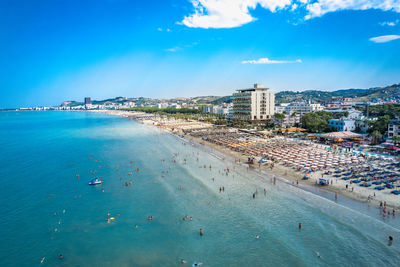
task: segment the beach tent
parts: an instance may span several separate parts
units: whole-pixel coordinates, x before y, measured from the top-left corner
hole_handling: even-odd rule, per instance
[[[342,131],[344,132],[333,132],[319,135],[319,137],[326,139],[347,139],[362,138],[363,136],[363,135],[347,131]]]
[[[392,150],[399,150],[400,148],[395,146],[387,146],[389,147],[385,147],[385,149]]]
[[[329,179],[321,177],[320,179],[319,177],[319,183],[317,184],[322,185],[329,185]]]
[[[264,158],[262,158],[257,162],[262,163],[267,163],[268,161]]]

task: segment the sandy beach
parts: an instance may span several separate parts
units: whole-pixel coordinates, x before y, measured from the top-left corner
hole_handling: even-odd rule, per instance
[[[363,187],[356,184],[351,184],[347,181],[325,174],[327,170],[332,171],[342,167],[338,166],[322,170],[314,170],[309,176],[309,180],[303,180],[305,172],[286,166],[280,162],[274,163],[272,169],[270,164],[260,164],[256,162],[253,164],[249,164],[249,168],[254,168],[273,175],[279,179],[291,183],[295,186],[300,185],[304,185],[321,189],[332,193],[332,200],[335,200],[335,194],[349,198],[360,202],[369,203],[376,206],[386,202],[386,207],[396,209],[400,209],[400,196],[391,194],[389,190],[378,191],[370,187]],[[189,121],[170,119],[170,120],[151,114],[136,112],[131,112],[114,110],[89,111],[92,112],[97,112],[130,118],[144,124],[155,126],[172,133],[188,139],[192,141],[215,150],[235,160],[234,162],[247,163],[249,154],[235,151],[224,146],[209,142],[200,137],[197,137],[187,133],[189,132],[204,129],[211,129],[213,125],[197,121]],[[329,185],[325,186],[317,185],[316,182],[320,177],[325,177],[329,179]],[[376,168],[376,163],[372,163]]]

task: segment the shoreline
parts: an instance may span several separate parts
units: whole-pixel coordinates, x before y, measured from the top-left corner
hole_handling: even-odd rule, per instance
[[[198,145],[201,147],[206,147],[211,151],[216,151],[221,154],[223,158],[213,154],[212,156],[217,156],[221,161],[228,157],[234,163],[246,164],[251,169],[261,175],[266,175],[275,176],[279,181],[317,195],[321,196],[330,200],[335,201],[335,194],[360,203],[374,206],[380,208],[380,202],[386,202],[386,208],[400,210],[400,199],[397,200],[390,195],[382,196],[383,192],[379,191],[377,197],[371,197],[371,195],[365,193],[376,193],[371,189],[359,188],[359,186],[354,186],[354,192],[351,188],[345,189],[346,182],[336,178],[331,178],[334,183],[324,187],[315,184],[317,177],[321,177],[324,171],[317,171],[307,180],[301,180],[304,175],[302,172],[297,172],[290,168],[276,163],[272,169],[268,166],[255,163],[253,165],[247,164],[248,156],[243,153],[231,150],[229,148],[206,141],[199,137],[195,137],[185,133],[179,128],[183,123],[175,121],[171,122],[170,125],[162,125],[150,119],[138,120],[134,117],[141,116],[146,116],[150,117],[152,114],[114,110],[97,110],[88,112],[101,113],[128,118],[147,125],[154,126],[180,138]],[[211,125],[199,122],[192,125],[195,129],[201,126],[210,128]],[[327,197],[326,194],[332,194],[332,198]],[[321,191],[325,194],[320,194],[314,191]],[[172,127],[177,125],[178,127]]]

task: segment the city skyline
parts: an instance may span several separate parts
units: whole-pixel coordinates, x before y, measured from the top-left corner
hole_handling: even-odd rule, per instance
[[[66,1],[43,1],[36,3],[25,1],[1,3],[0,29],[3,69],[0,85],[5,93],[0,101],[0,108],[43,105],[57,105],[66,100],[80,100],[89,95],[93,99],[104,99],[118,96],[135,97],[166,98],[208,95],[229,95],[235,90],[259,82],[277,92],[283,90],[331,90],[353,88],[367,88],[398,83],[400,75],[400,13],[400,1],[357,1],[353,4],[346,1],[313,1],[269,0],[237,1],[194,0],[148,1],[144,2],[117,0],[94,5],[90,2]]]

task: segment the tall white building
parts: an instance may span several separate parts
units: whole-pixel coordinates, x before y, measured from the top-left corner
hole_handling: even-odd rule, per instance
[[[266,88],[261,84],[255,84],[253,88],[236,90],[239,92],[233,94],[233,116],[234,120],[255,121],[263,120],[267,120],[271,118],[274,113],[275,101],[275,96],[273,92]]]

